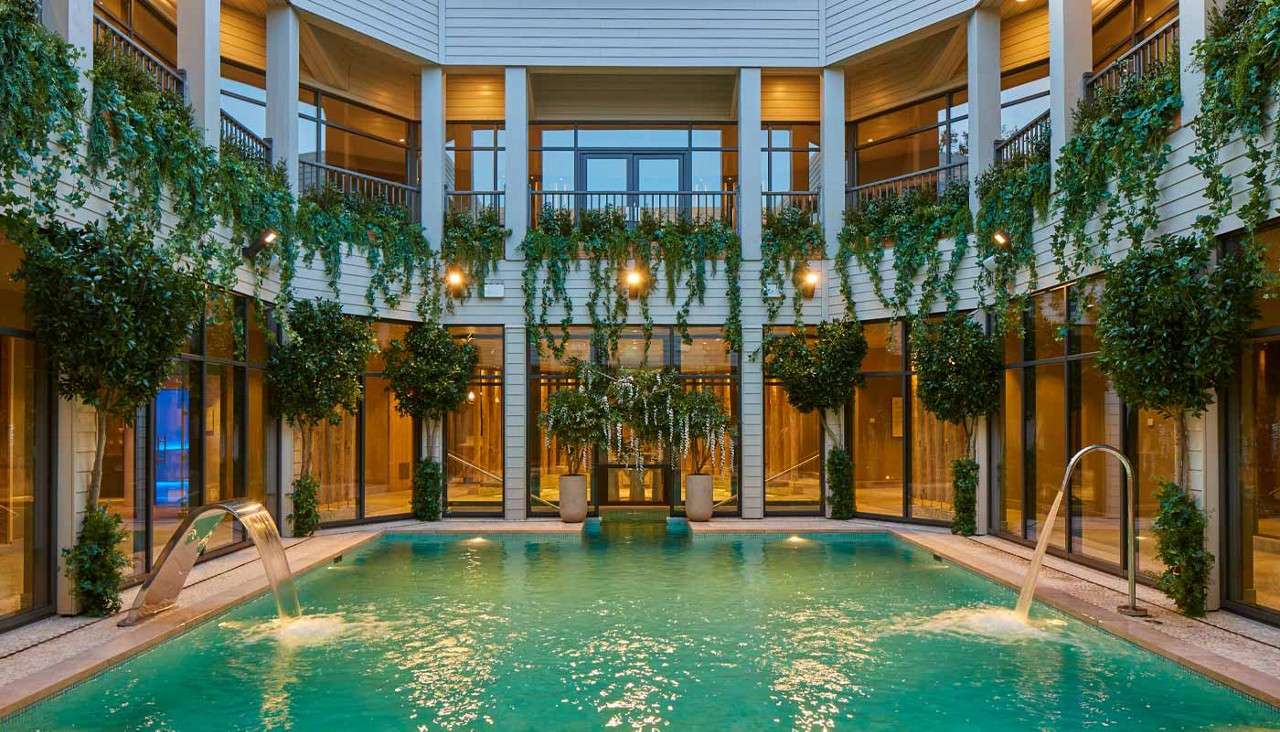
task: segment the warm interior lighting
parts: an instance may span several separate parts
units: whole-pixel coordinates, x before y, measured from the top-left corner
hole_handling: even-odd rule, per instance
[[[1007,245],[1009,241],[1008,236],[1002,231],[997,230],[992,237],[997,245],[1003,247]]]
[[[474,391],[468,391],[466,399],[469,404],[473,404],[476,399],[476,395]]]

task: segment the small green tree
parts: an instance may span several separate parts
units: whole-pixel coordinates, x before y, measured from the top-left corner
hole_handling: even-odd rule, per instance
[[[827,417],[830,412],[841,413],[854,388],[863,382],[861,366],[867,351],[867,343],[860,322],[852,317],[817,324],[812,344],[803,332],[768,336],[762,347],[765,376],[780,381],[791,405],[803,413],[818,411],[820,423],[830,442],[828,462],[833,451],[845,454],[836,461],[849,461],[843,437],[831,428]],[[832,518],[852,519],[854,510],[851,463],[847,475],[827,473],[827,489],[832,498]]]
[[[1216,389],[1230,381],[1235,374],[1241,344],[1257,314],[1256,297],[1266,282],[1261,253],[1254,241],[1212,263],[1212,248],[1196,238],[1163,236],[1146,248],[1134,248],[1107,275],[1096,328],[1099,343],[1098,366],[1108,377],[1120,398],[1131,408],[1155,411],[1177,422],[1174,483],[1185,490],[1189,483],[1187,423],[1190,416],[1203,414],[1213,401]],[[1160,555],[1168,562],[1159,584],[1187,614],[1202,613],[1204,593],[1213,556],[1203,549],[1205,519],[1193,500],[1175,501],[1163,490],[1156,524]]]
[[[978,323],[960,314],[950,314],[940,321],[922,322],[912,330],[911,351],[917,378],[917,397],[925,408],[939,419],[961,426],[965,437],[965,457],[953,461],[953,532],[967,536],[976,532],[976,485],[978,469],[974,459],[976,426],[978,419],[992,412],[998,404],[1000,375],[1003,365],[999,345],[994,336],[988,335]]]
[[[440,422],[450,413],[457,409],[465,400],[470,382],[479,359],[478,352],[470,338],[455,338],[444,325],[434,322],[423,322],[412,325],[404,338],[392,341],[384,354],[386,376],[397,401],[396,408],[401,414],[418,420],[423,428],[427,445],[433,452]],[[438,463],[434,470],[427,469],[424,463],[436,463],[429,455],[415,472],[414,489],[414,514],[420,520],[438,520],[441,514],[442,472]],[[419,491],[424,491],[431,496],[419,498]]]
[[[131,425],[138,410],[153,399],[204,308],[206,285],[156,249],[141,229],[125,227],[114,221],[74,229],[56,221],[46,228],[38,228],[28,221],[6,220],[8,235],[23,247],[25,259],[14,276],[25,283],[25,305],[36,339],[46,348],[61,396],[77,399],[96,409],[96,444],[90,483],[86,496],[86,514],[76,548],[68,554],[67,573],[76,583],[76,593],[87,612],[108,614],[119,607],[118,590],[121,569],[126,563],[113,542],[120,532],[118,518],[110,517],[99,505],[108,423],[112,417]]]
[[[584,385],[571,388],[562,388],[552,393],[548,399],[546,408],[538,415],[538,422],[547,440],[555,440],[568,459],[569,474],[580,476],[590,456],[590,452],[595,446],[604,444],[613,421],[610,409],[602,394],[588,390]]]
[[[717,395],[708,390],[692,389],[680,393],[675,402],[674,413],[676,424],[673,434],[673,447],[680,456],[690,455],[693,475],[702,475],[707,466],[718,459],[723,463],[732,460],[730,453],[732,442],[729,426],[730,418]]]
[[[295,534],[308,535],[318,524],[317,503],[306,499],[307,490],[314,481],[311,473],[314,430],[324,423],[339,424],[345,414],[354,414],[363,392],[363,376],[368,358],[376,349],[372,331],[367,321],[344,315],[336,302],[300,300],[294,303],[290,313],[288,337],[273,349],[268,360],[267,376],[273,412],[299,431],[302,439],[301,474],[292,484],[295,500],[292,521]]]

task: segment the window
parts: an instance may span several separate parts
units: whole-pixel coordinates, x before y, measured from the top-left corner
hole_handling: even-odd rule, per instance
[[[262,72],[224,59],[221,64],[220,107],[225,112],[260,138],[267,138],[265,76]]]
[[[1094,20],[1092,41],[1094,70],[1098,71],[1176,18],[1178,14],[1178,0],[1121,0],[1103,16]]]
[[[819,412],[802,413],[791,404],[781,383],[774,379],[766,378],[763,385],[764,485],[766,515],[793,514],[819,515],[823,512],[825,504],[823,485],[823,436]]]
[[[1228,601],[1255,611],[1261,610],[1272,621],[1280,617],[1280,300],[1269,299],[1259,302],[1260,314],[1242,351],[1237,384],[1228,398],[1228,478],[1225,491],[1228,514]],[[1274,225],[1258,233],[1260,243],[1265,247],[1268,271],[1276,271],[1280,264],[1280,226]]]
[[[1001,137],[1005,138],[1022,129],[1049,109],[1049,64],[1047,60],[1006,72],[1002,75],[1001,110]]]
[[[737,354],[727,351],[721,327],[694,327],[689,328],[691,342],[683,342],[677,336],[679,369],[686,391],[709,391],[717,396],[723,409],[730,417],[728,428],[733,436],[740,433]],[[737,515],[739,508],[739,488],[738,451],[735,444],[712,459],[711,464],[705,469],[711,472],[713,483],[713,503],[717,514]],[[693,471],[692,457],[686,455],[678,467],[675,504],[681,508],[684,503],[684,477]]]
[[[152,3],[145,0],[94,0],[95,16],[105,19],[119,31],[170,66],[176,68],[177,50],[176,24]]]
[[[450,327],[456,338],[470,338],[479,352],[479,362],[463,404],[446,418],[444,428],[446,499],[446,511],[451,514],[479,514],[502,515],[504,490],[503,367],[504,335],[502,326]]]
[[[850,179],[858,186],[916,172],[965,162],[967,153],[967,110],[962,107],[967,101],[967,93],[961,90],[916,102],[851,123],[853,172]]]
[[[1125,451],[1135,465],[1138,496],[1138,570],[1149,575],[1160,572],[1152,530],[1158,485],[1171,477],[1174,445],[1170,420],[1126,407],[1096,365],[1097,341],[1093,330],[1103,281],[1094,278],[1034,294],[1019,325],[1004,338],[1006,366],[1000,416],[993,419],[993,521],[997,532],[1030,542],[1039,538],[1048,511],[1059,490],[1068,459],[1081,448],[1099,442]],[[1085,457],[1076,470],[1052,530],[1050,548],[1112,571],[1123,571],[1126,488],[1122,468],[1115,459],[1097,452]]]
[[[863,365],[865,383],[855,389],[852,407],[852,433],[856,505],[860,513],[932,521],[949,522],[952,516],[953,494],[952,461],[965,456],[964,432],[959,426],[940,421],[925,409],[917,397],[917,379],[911,371],[907,329],[902,324],[868,323],[863,329],[868,341],[868,352]]]
[[[446,125],[446,155],[449,167],[446,173],[446,188],[451,191],[470,191],[493,192],[504,190],[506,186],[505,173],[506,168],[505,131],[503,122],[490,123],[450,123]]]
[[[416,143],[418,123],[362,104],[304,87],[299,90],[299,160],[334,166],[399,183],[416,183],[418,158]]]
[[[763,126],[762,133],[765,144],[761,155],[761,178],[764,195],[763,204],[766,211],[775,211],[786,205],[792,205],[817,212],[817,192],[821,187],[821,158],[819,152],[820,133],[818,124],[782,124],[770,123]]]

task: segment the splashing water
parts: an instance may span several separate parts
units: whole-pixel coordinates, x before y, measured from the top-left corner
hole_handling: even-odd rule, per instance
[[[1043,524],[1040,528],[1040,536],[1029,568],[1020,591],[1014,614],[1023,624],[1028,622],[1030,607],[1034,597],[1035,588],[1049,541],[1052,535],[1053,528],[1064,494],[1064,489],[1059,491],[1046,516]]]
[[[983,640],[1007,643],[1035,640],[1048,640],[1056,637],[1054,631],[1067,625],[1062,620],[1051,618],[1031,622],[1018,615],[1015,611],[1000,607],[984,606],[972,608],[958,608],[916,621],[901,622],[894,628],[900,632],[919,632],[983,638]]]

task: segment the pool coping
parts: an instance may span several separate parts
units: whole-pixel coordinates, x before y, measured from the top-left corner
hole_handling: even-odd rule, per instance
[[[123,635],[0,687],[1,721],[265,593],[269,588],[264,575],[153,618]],[[1036,599],[1051,608],[1118,637],[1254,699],[1280,709],[1280,678],[1156,629],[1152,624],[1118,614],[1042,582],[1037,588]],[[1017,590],[1023,577],[1013,570],[984,560],[979,550],[992,548],[969,538],[954,536],[944,529],[860,520],[841,522],[812,518],[760,522],[739,520],[689,524],[692,535],[825,534],[886,534],[1000,585]],[[473,524],[389,524],[376,527],[322,532],[329,536],[350,534],[352,540],[307,557],[293,568],[299,576],[386,535],[410,533],[451,535],[478,534],[564,535],[580,532],[583,526],[547,523],[536,527],[484,526]]]
[[[185,607],[180,606],[156,616],[134,627],[126,634],[0,687],[0,722],[35,704],[40,702],[183,633],[235,607],[255,599],[270,589],[264,574],[247,582],[217,593]],[[293,566],[294,575],[302,575],[382,536],[383,531],[373,531],[364,536],[354,535],[351,541],[323,551]],[[100,620],[113,623],[123,617],[122,613]]]

